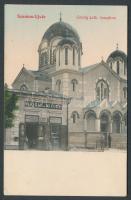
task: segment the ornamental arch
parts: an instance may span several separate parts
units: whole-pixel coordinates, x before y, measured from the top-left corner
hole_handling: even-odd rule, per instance
[[[110,111],[106,110],[102,110],[99,116],[100,120],[100,131],[103,132],[110,132],[110,128],[111,130],[110,125],[111,119],[111,115]]]
[[[86,121],[86,129],[89,133],[89,131],[94,132],[96,131],[96,115],[95,111],[91,110],[89,111],[87,111],[84,116],[84,118]]]

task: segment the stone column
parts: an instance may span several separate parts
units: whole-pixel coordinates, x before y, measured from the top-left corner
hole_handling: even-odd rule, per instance
[[[47,150],[51,150],[51,146],[50,133],[50,126],[48,123],[45,128],[45,143],[44,141],[45,145],[45,149]]]
[[[121,125],[121,133],[125,133],[126,132],[125,127],[125,122],[126,121],[122,120]]]
[[[96,118],[96,131],[99,132],[100,132],[100,118]]]
[[[112,128],[113,120],[111,120],[110,123],[110,133],[112,133]]]
[[[84,121],[84,132],[88,131],[87,130],[87,120],[85,116]]]

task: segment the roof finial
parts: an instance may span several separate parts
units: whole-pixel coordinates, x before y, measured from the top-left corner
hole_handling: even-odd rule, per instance
[[[62,13],[60,11],[60,23],[62,20]]]
[[[116,50],[118,50],[118,48],[119,44],[117,42],[116,44]]]
[[[23,63],[23,69],[25,65]]]

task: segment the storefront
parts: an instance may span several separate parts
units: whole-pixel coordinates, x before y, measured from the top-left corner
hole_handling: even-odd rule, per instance
[[[19,109],[16,112],[16,116],[14,122],[14,127],[7,129],[6,134],[6,149],[18,149],[23,150],[27,149],[50,150],[66,150],[68,142],[67,123],[67,118],[66,114],[67,104],[66,105],[67,100],[66,98],[55,95],[44,94],[36,92],[32,94],[25,92],[20,93],[17,91],[13,91],[19,96],[18,105]],[[12,139],[8,139],[9,136]]]

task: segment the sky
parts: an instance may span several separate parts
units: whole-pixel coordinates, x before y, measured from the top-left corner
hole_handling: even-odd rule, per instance
[[[123,51],[127,54],[127,6],[107,6],[69,5],[71,6],[65,5],[5,5],[5,33],[4,40],[5,46],[4,55],[5,53],[4,64],[5,71],[4,78],[6,83],[10,86],[11,85],[23,66],[24,65],[27,69],[34,70],[38,70],[38,47],[45,32],[52,24],[58,22],[60,18],[60,11],[62,14],[62,21],[69,23],[72,27],[76,29],[80,37],[82,44],[83,49],[82,62],[82,67],[88,66],[100,62],[103,56],[104,62],[112,51],[116,50],[116,45],[118,42],[119,49]],[[33,15],[46,16],[42,19],[22,18],[18,18],[17,15]],[[90,19],[90,17],[93,18],[94,16],[98,19]]]

